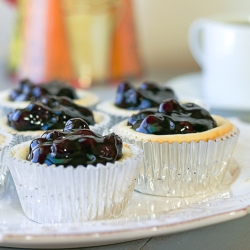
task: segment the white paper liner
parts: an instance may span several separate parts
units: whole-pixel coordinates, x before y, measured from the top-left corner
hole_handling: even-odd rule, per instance
[[[104,101],[100,103],[96,106],[97,111],[98,110],[103,112],[108,113],[111,119],[111,124],[114,125],[127,118],[134,114],[139,112],[139,110],[128,110],[116,107],[113,103],[112,101]]]
[[[97,95],[90,91],[78,89],[76,89],[76,93],[78,97],[78,99],[73,100],[76,104],[82,106],[87,107],[93,110],[95,108],[99,101],[99,97]]]
[[[95,125],[91,126],[89,126],[91,130],[102,135],[108,134],[109,133],[109,129],[111,125],[111,119],[109,115],[105,113],[97,111],[93,111],[94,116],[95,120],[97,123]]]
[[[134,188],[135,182],[138,172],[142,165],[142,150],[133,145],[129,145],[132,155],[123,160],[105,165],[99,164],[95,167],[89,164],[86,168],[81,166],[74,168],[70,166],[65,168],[62,166],[49,166],[18,159],[12,156],[19,148],[30,145],[30,142],[26,142],[17,145],[7,152],[8,163],[17,191],[24,212],[29,219],[42,223],[63,223],[116,218],[122,214],[130,201]]]
[[[8,170],[9,170],[6,164],[6,153],[9,148],[16,144],[16,140],[15,140],[14,136],[4,131],[0,130],[0,135],[2,135],[5,137],[5,141],[0,145],[0,199],[2,198],[4,193],[6,181],[7,181],[8,174]]]
[[[0,127],[5,131],[8,133],[12,134],[15,137],[16,141],[17,144],[26,141],[33,139],[37,137],[39,137],[46,131],[40,130],[34,131],[28,130],[30,131],[18,131],[13,128],[9,126],[8,126],[7,122],[7,118],[5,115],[4,117],[0,117]]]
[[[0,101],[1,99],[0,106],[0,110],[2,111],[3,115],[5,115],[16,109],[22,109],[28,106],[30,102],[31,101],[19,101],[21,102],[10,101],[8,98],[12,90],[13,89],[6,89],[8,90],[1,91],[0,94]],[[93,109],[98,102],[99,102],[99,98],[93,93],[89,91],[78,89],[77,88],[76,92],[78,99],[73,100],[77,105],[84,106]]]
[[[26,131],[18,131],[11,127],[7,125],[7,117],[2,116],[4,117],[0,117],[0,127],[5,131],[15,136],[17,143],[21,143],[41,136],[45,131],[46,130],[42,130],[30,131],[32,130]],[[111,121],[109,115],[106,114],[101,112],[93,111],[94,118],[97,122],[96,124],[92,126],[92,125],[89,126],[91,130],[102,135],[108,134],[109,130],[109,128],[111,125]]]
[[[131,135],[124,133],[119,133],[119,129],[115,127],[113,129],[124,141],[135,145],[143,150],[143,167],[140,171],[136,184],[135,190],[143,193],[162,196],[173,197],[186,197],[196,195],[203,195],[217,190],[222,182],[231,158],[232,153],[237,141],[239,135],[239,131],[236,127],[230,132],[215,140],[194,142],[186,143],[188,142],[179,143],[175,142],[171,144],[167,142],[163,143],[153,142],[145,142],[131,137]]]

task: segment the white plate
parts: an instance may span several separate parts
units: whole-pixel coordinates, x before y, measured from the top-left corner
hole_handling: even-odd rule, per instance
[[[132,201],[126,212],[121,218],[113,220],[100,221],[77,224],[43,225],[28,220],[23,213],[14,188],[10,181],[8,188],[8,192],[0,202],[0,246],[12,247],[35,248],[60,248],[79,247],[109,244],[172,233],[188,230],[238,218],[246,215],[250,207],[250,145],[248,145],[250,138],[250,124],[244,123],[236,119],[232,119],[235,124],[240,128],[241,134],[233,156],[234,160],[230,165],[230,167],[221,190],[206,197],[176,198],[169,198],[150,196],[134,192]]]

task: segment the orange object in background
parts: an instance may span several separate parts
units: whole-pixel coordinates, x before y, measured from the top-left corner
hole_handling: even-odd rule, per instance
[[[131,0],[122,0],[122,8],[115,31],[114,32],[113,43],[111,55],[110,76],[111,80],[119,80],[123,78],[132,76],[133,77],[138,77],[142,72],[142,68],[137,47],[136,34],[134,26],[133,13],[133,8]]]
[[[137,48],[136,33],[135,34],[133,15],[133,5],[131,0],[18,0],[17,4],[21,22],[18,21],[15,33],[12,40],[11,52],[9,58],[9,73],[15,76],[19,79],[28,78],[32,81],[38,83],[45,82],[54,79],[68,81],[73,87],[87,88],[93,84],[106,84],[111,81],[115,81],[130,77],[137,77],[141,75],[142,69]]]
[[[48,25],[46,34],[47,44],[47,52],[46,61],[45,66],[46,64],[46,70],[45,74],[48,79],[52,79],[56,77],[62,79],[73,80],[74,76],[72,67],[71,62],[69,49],[65,27],[63,17],[62,9],[61,4],[61,0],[48,0],[48,6],[47,19]]]
[[[26,17],[24,25],[24,48],[19,72],[20,78],[28,78],[37,83],[48,81],[52,79],[55,79],[73,82],[75,84],[74,80],[75,78],[71,61],[70,54],[64,22],[61,0],[28,0]]]

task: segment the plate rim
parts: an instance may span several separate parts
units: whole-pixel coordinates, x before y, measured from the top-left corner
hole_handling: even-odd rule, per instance
[[[79,234],[43,235],[28,236],[24,234],[22,235],[17,235],[7,234],[0,238],[0,246],[9,247],[40,247],[46,248],[46,246],[50,247],[60,248],[66,248],[79,246],[80,247],[100,246],[103,245],[112,244],[141,239],[149,237],[153,237],[187,231],[228,221],[246,216],[249,213],[250,205],[248,205],[244,208],[240,208],[236,210],[229,211],[190,220],[184,222],[164,225],[156,226],[150,226],[132,230],[135,234],[131,236],[131,229],[124,230],[120,230],[115,232],[116,237],[119,236],[121,238],[114,240],[113,237],[114,234],[110,232],[106,232],[98,233],[102,238],[101,242],[96,244],[97,236],[96,238],[96,233],[83,234]],[[48,242],[52,237],[53,241]],[[171,230],[167,229],[171,228]],[[46,243],[43,241],[47,241]],[[189,225],[186,227],[184,226]]]

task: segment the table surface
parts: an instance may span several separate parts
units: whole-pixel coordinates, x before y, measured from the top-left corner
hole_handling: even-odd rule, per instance
[[[164,235],[159,237],[147,238],[134,241],[111,245],[96,247],[89,247],[84,249],[104,249],[110,250],[121,249],[125,250],[154,249],[190,249],[194,250],[198,249],[209,250],[211,249],[230,250],[250,249],[250,215],[230,221],[184,232],[168,235]],[[8,81],[4,74],[4,67],[0,66],[0,90],[10,86]],[[94,91],[98,94],[102,93],[102,99],[106,99],[104,93],[114,94],[114,88],[99,87],[95,87]],[[168,80],[176,74],[170,74],[164,78],[158,76],[159,79],[153,78],[160,81]],[[18,248],[10,248],[0,247],[1,250],[8,249],[20,249]],[[228,116],[232,114],[227,111]],[[216,114],[220,114],[219,110]],[[77,249],[83,249],[82,247]],[[234,113],[233,115],[238,115]]]

